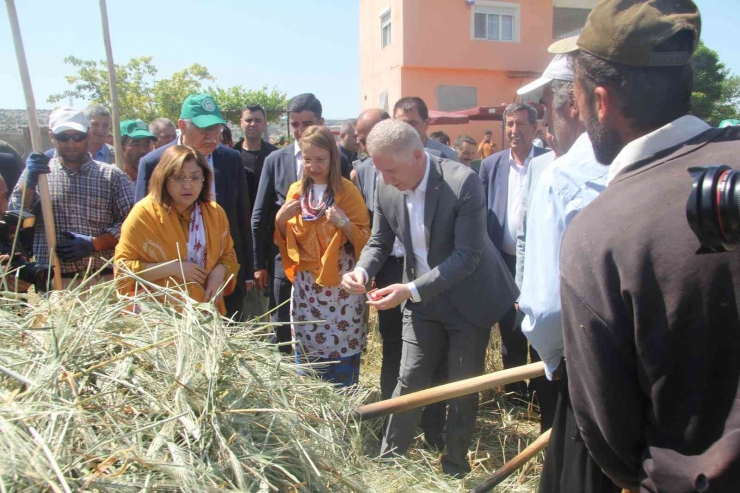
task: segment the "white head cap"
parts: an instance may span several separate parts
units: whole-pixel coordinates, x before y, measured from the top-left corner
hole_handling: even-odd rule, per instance
[[[524,86],[517,90],[517,95],[522,95],[533,91],[554,80],[558,80],[570,82],[574,82],[574,75],[572,67],[567,55],[556,55],[550,63],[540,78]]]
[[[57,134],[69,130],[74,130],[87,134],[89,122],[83,111],[69,107],[56,108],[50,115],[49,120],[49,128],[51,132]]]

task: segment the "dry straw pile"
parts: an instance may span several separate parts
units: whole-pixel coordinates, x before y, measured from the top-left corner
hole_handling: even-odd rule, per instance
[[[379,423],[355,423],[350,411],[369,399],[369,391],[341,392],[318,380],[300,375],[310,369],[290,363],[265,341],[265,328],[255,324],[228,326],[210,305],[183,302],[175,308],[143,294],[135,300],[140,310],[136,315],[127,310],[131,303],[118,300],[111,282],[84,293],[80,290],[56,293],[45,299],[0,293],[0,491],[117,491],[363,491],[462,491],[471,485],[442,477],[430,456],[402,459],[396,464],[384,464],[376,459]],[[166,298],[173,293],[158,292]]]

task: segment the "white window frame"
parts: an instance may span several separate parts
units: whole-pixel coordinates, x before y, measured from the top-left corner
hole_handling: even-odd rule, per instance
[[[389,92],[388,90],[384,90],[379,93],[379,99],[378,103],[380,108],[386,111],[386,112],[389,111]]]
[[[471,40],[478,41],[498,42],[509,43],[516,43],[520,42],[520,24],[521,20],[520,7],[519,3],[493,1],[487,0],[476,0],[474,5],[471,9],[470,20],[470,32]],[[475,37],[475,14],[490,14],[502,16],[513,16],[512,35],[513,40],[493,40],[485,38],[479,38]],[[500,24],[499,32],[500,34],[502,24]]]
[[[379,14],[380,26],[380,48],[382,49],[392,44],[392,20],[391,9],[392,8],[388,7]],[[384,45],[384,31],[387,26],[389,30],[388,43]],[[385,19],[387,16],[387,22]]]

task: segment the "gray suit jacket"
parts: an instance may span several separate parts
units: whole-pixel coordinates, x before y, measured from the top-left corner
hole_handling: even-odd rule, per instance
[[[415,281],[423,305],[431,303],[439,296],[445,296],[467,321],[484,329],[490,329],[511,307],[519,294],[515,283],[502,259],[487,236],[485,227],[486,219],[485,198],[477,174],[460,163],[431,156],[428,182],[425,200],[424,220],[426,229],[427,259],[431,271],[419,277],[415,274],[415,261],[404,194],[379,178],[376,191],[372,235],[357,264],[366,270],[370,278],[374,277],[391,253],[395,237],[401,240],[406,250],[404,282]],[[413,309],[414,304],[408,303],[407,308]]]
[[[531,204],[533,192],[543,170],[549,166],[555,158],[554,152],[549,152],[532,159],[528,167],[521,194],[520,217],[516,240],[516,272],[515,279],[517,286],[521,289],[523,278],[523,273],[525,253],[527,218],[527,213]]]
[[[275,278],[285,278],[285,274],[277,247],[273,241],[276,214],[286,200],[286,195],[289,187],[298,180],[296,171],[295,144],[291,144],[270,154],[265,160],[253,209],[251,222],[254,253],[254,270],[267,269]]]
[[[366,158],[356,169],[356,176],[359,188],[362,194],[369,212],[370,212],[371,224],[373,217],[375,196],[375,192],[378,179],[378,173],[373,163],[372,158]],[[432,156],[441,157],[441,153],[437,150],[425,148],[425,152]]]
[[[510,150],[506,149],[488,157],[482,161],[479,173],[480,180],[483,185],[487,206],[487,228],[489,236],[497,250],[501,251],[503,239],[503,230],[506,218],[508,199],[509,157]],[[534,157],[551,151],[534,146]]]

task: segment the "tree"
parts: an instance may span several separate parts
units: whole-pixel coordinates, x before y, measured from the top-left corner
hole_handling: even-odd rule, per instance
[[[170,78],[157,79],[158,70],[152,62],[153,58],[147,56],[131,59],[126,65],[115,65],[119,109],[121,120],[139,118],[147,122],[157,117],[167,117],[175,122],[179,117],[182,103],[188,95],[206,91],[212,94],[222,111],[224,118],[235,123],[239,122],[241,108],[248,104],[260,104],[265,108],[268,121],[277,122],[284,111],[287,101],[286,95],[274,88],[269,92],[266,85],[259,91],[246,90],[241,86],[222,88],[214,84],[215,79],[204,66],[196,64],[174,73]],[[71,98],[84,100],[94,104],[101,104],[110,108],[111,104],[107,67],[106,63],[79,59],[71,56],[64,59],[65,63],[77,68],[77,74],[64,77],[72,88],[48,98],[48,103],[56,103]]]
[[[219,105],[225,119],[226,119],[237,125],[241,117],[241,111],[244,106],[248,105],[259,104],[265,109],[267,122],[276,123],[285,112],[288,101],[286,95],[275,88],[269,91],[266,85],[259,91],[246,90],[241,86],[232,87],[227,89],[223,89],[218,87],[211,88],[211,93],[214,97]]]
[[[709,48],[701,40],[693,58],[695,71],[694,78],[694,86],[692,96],[692,110],[693,114],[715,126],[723,119],[736,118],[740,115],[740,108],[738,104],[740,100],[740,78],[732,74],[719,59],[717,52]]]

